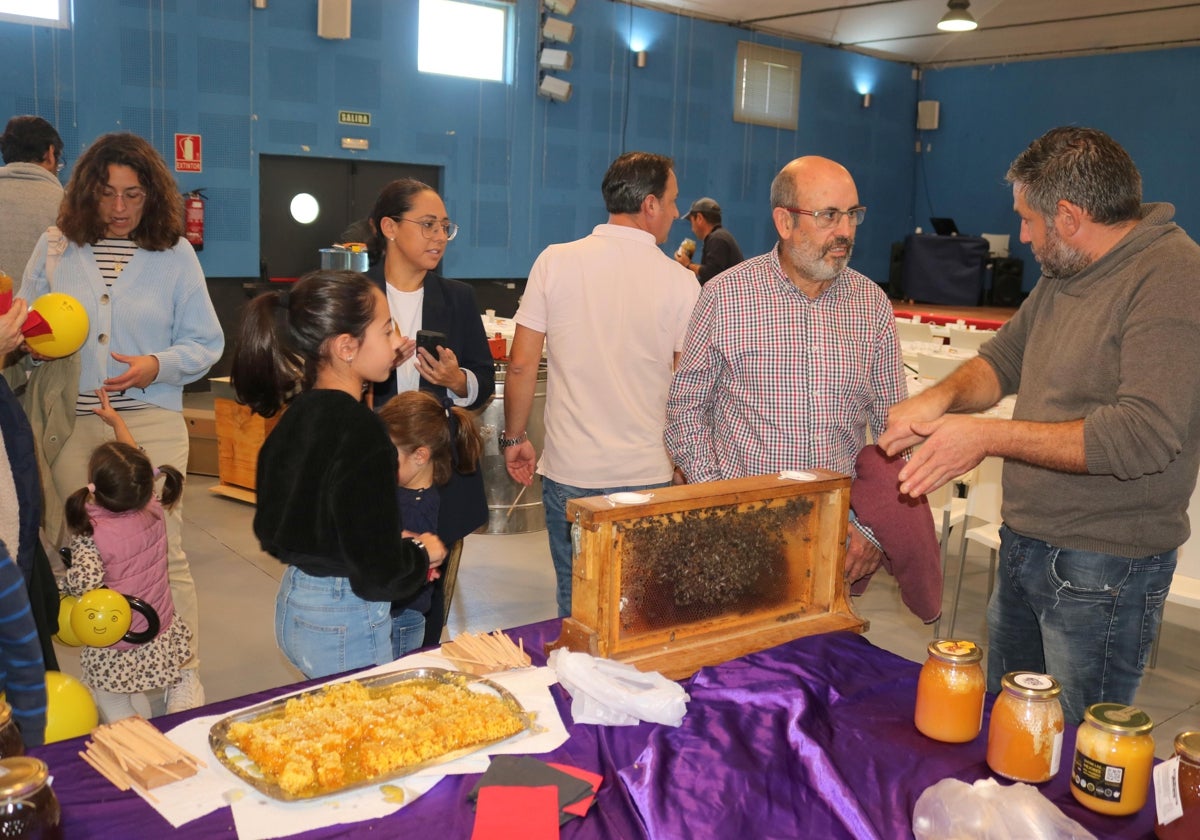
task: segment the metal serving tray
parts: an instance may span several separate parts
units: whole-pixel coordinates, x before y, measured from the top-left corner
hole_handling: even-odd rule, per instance
[[[228,737],[230,726],[235,723],[252,721],[268,715],[281,715],[288,700],[312,695],[321,692],[332,682],[295,694],[260,703],[219,720],[210,728],[209,743],[213,753],[220,763],[245,782],[271,798],[283,801],[305,800],[383,784],[428,768],[444,764],[535,729],[532,717],[509,691],[494,682],[475,675],[438,668],[418,668],[356,680],[366,688],[384,688],[400,682],[420,679],[460,686],[473,691],[495,695],[518,716],[523,725],[522,730],[512,735],[456,750],[369,780],[359,780],[333,790],[295,795],[286,792],[264,776],[255,763],[244,754]]]

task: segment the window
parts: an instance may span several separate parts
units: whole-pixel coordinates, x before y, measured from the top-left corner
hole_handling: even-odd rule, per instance
[[[796,129],[798,124],[798,102],[799,98],[801,53],[747,42],[739,42],[735,74],[734,121],[784,128]]]
[[[70,27],[70,0],[0,0],[0,21],[27,24],[37,24],[63,28]]]
[[[505,52],[508,39],[507,6],[502,4],[463,2],[452,0],[419,0],[418,71],[502,82],[506,76]]]

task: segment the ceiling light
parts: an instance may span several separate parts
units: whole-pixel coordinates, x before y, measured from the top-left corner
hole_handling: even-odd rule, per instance
[[[566,71],[571,69],[573,62],[572,54],[565,50],[545,47],[540,51],[539,64],[540,68],[550,70]]]
[[[565,102],[570,99],[572,92],[572,85],[566,81],[550,75],[544,75],[542,78],[538,88],[538,95],[556,101]]]
[[[569,16],[572,12],[576,4],[576,0],[544,0],[544,4],[547,10],[553,13],[565,16]]]
[[[937,24],[937,28],[942,31],[955,32],[963,32],[975,30],[978,25],[976,21],[967,10],[969,6],[969,0],[949,0],[947,12]]]
[[[554,18],[547,18],[543,26],[542,33],[545,40],[564,43],[570,43],[574,35],[574,25],[568,22]]]

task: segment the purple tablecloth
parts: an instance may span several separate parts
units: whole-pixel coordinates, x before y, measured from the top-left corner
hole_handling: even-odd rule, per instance
[[[583,838],[887,838],[911,837],[911,810],[923,789],[949,775],[971,782],[990,775],[984,760],[986,732],[970,744],[946,745],[922,737],[911,723],[919,665],[879,649],[853,633],[838,633],[804,638],[701,671],[685,685],[691,697],[683,725],[675,728],[644,724],[630,728],[571,724],[570,699],[558,685],[553,690],[571,739],[542,759],[571,764],[603,774],[604,782],[589,816],[563,825],[563,839]],[[174,830],[136,794],[119,792],[78,758],[83,738],[33,750],[49,765],[62,808],[65,837],[120,838],[155,835],[201,839],[235,835],[231,812],[226,807]],[[408,836],[453,840],[470,837],[475,814],[465,798],[479,776],[449,776],[427,794],[388,818],[374,822],[333,826],[299,835],[304,838]],[[1153,802],[1134,818],[1106,818],[1079,807],[1068,790],[1069,760],[1075,733],[1065,734],[1063,768],[1042,790],[1053,802],[1099,837],[1145,838],[1153,835]],[[164,731],[191,717],[230,711],[297,688],[289,686],[154,720]],[[560,622],[555,620],[511,630],[540,665],[542,643],[557,636]]]

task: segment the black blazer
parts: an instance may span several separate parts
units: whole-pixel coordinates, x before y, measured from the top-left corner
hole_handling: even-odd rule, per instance
[[[425,275],[422,314],[422,329],[441,331],[447,336],[447,346],[456,354],[460,367],[473,372],[478,382],[479,392],[476,399],[465,408],[477,412],[493,397],[495,389],[494,364],[474,293],[469,284],[429,272]],[[487,522],[488,516],[481,463],[473,474],[453,473],[449,483],[441,489],[441,501],[437,534],[448,547]],[[373,385],[374,404],[377,408],[397,393],[395,377],[391,376],[386,381]],[[382,260],[369,268],[365,275],[386,293],[384,264]],[[421,378],[419,387],[444,401],[447,389]]]

